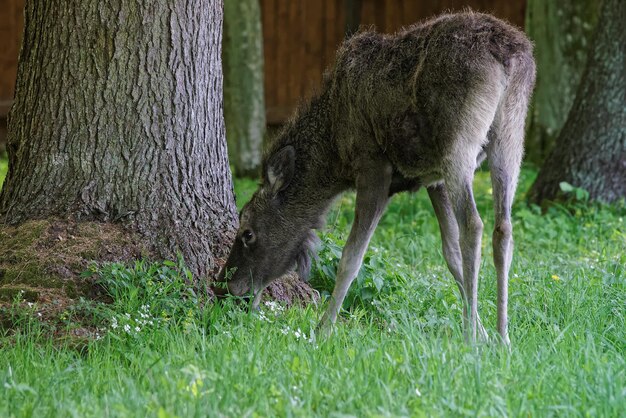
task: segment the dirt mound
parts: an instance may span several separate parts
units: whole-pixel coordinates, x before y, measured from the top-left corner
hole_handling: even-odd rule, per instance
[[[299,276],[294,271],[285,275],[270,285],[265,291],[264,299],[265,298],[282,302],[289,306],[296,304],[316,303],[320,297],[319,293],[315,290],[307,283],[301,280]]]

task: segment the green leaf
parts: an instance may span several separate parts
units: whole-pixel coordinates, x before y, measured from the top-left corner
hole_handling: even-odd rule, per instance
[[[574,190],[574,186],[566,182],[560,182],[559,185],[562,192],[568,193],[572,192]]]

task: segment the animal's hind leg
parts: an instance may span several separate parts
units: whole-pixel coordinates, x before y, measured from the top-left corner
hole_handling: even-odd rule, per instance
[[[497,279],[497,328],[503,342],[507,345],[510,343],[508,335],[508,320],[507,316],[508,296],[508,280],[513,248],[511,214],[511,205],[515,190],[515,184],[511,182],[511,173],[508,173],[500,168],[493,167],[492,163],[491,173],[495,214],[495,223],[492,240],[494,263],[496,269]]]
[[[481,256],[481,240],[483,229],[483,224],[476,207],[473,195],[472,185],[475,165],[475,155],[472,159],[462,158],[458,153],[455,162],[449,165],[450,168],[444,176],[446,186],[452,203],[452,207],[459,229],[459,241],[462,259],[463,280],[467,311],[465,316],[466,332],[466,337],[471,343],[476,341],[478,274]]]
[[[490,145],[488,149],[494,202],[495,222],[493,234],[493,254],[497,277],[497,328],[504,344],[510,344],[508,333],[508,283],[509,271],[512,259],[513,245],[511,215],[511,209],[518,179],[523,150],[522,145],[523,127],[523,117],[515,130],[508,132],[506,128],[514,128],[510,125],[501,126],[497,121],[494,127],[494,131],[490,132]]]
[[[455,215],[444,184],[438,184],[427,188],[429,196],[439,223],[442,241],[442,251],[447,265],[457,284],[463,304],[463,312],[464,328],[467,329],[469,324],[466,323],[467,317],[467,299],[465,295],[465,287],[463,277],[463,273],[462,256],[459,241],[459,230]],[[477,332],[481,339],[487,341],[488,337],[477,312],[476,318],[477,322]]]
[[[439,132],[441,143],[447,143],[449,147],[441,163],[445,185],[459,229],[459,243],[461,249],[464,291],[467,300],[466,329],[466,337],[471,343],[476,340],[478,274],[481,256],[481,241],[483,229],[483,223],[477,210],[473,195],[472,184],[477,163],[477,158],[480,154],[483,146],[487,141],[488,132],[495,119],[505,85],[506,78],[502,67],[494,63],[491,69],[483,68],[486,72],[475,75],[473,88],[468,93],[460,107],[460,111],[453,113],[447,108],[448,126],[453,127],[450,132]]]

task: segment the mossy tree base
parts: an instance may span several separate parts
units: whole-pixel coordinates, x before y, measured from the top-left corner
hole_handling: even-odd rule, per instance
[[[92,222],[79,222],[57,219],[28,221],[16,226],[0,226],[0,304],[10,304],[21,291],[21,299],[40,305],[45,312],[46,307],[56,311],[55,306],[59,308],[68,306],[80,298],[96,299],[104,297],[92,278],[81,277],[81,273],[88,269],[89,265],[94,262],[129,261],[152,256],[138,237],[115,224]]]
[[[17,226],[0,226],[0,328],[14,328],[13,320],[5,317],[18,297],[21,306],[27,307],[32,303],[43,322],[54,324],[59,322],[67,310],[78,305],[81,299],[99,302],[110,302],[108,296],[98,284],[96,275],[87,277],[83,274],[91,265],[109,262],[130,262],[144,258],[156,260],[160,258],[144,244],[145,240],[117,224],[56,219],[27,221]],[[265,290],[264,299],[276,300],[289,305],[317,302],[320,295],[306,283],[300,280],[294,272],[273,283]],[[97,335],[97,329],[91,324],[86,323],[77,328],[73,327],[69,332],[79,331],[93,336]]]

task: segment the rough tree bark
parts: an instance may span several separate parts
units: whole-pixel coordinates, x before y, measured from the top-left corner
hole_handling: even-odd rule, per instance
[[[17,225],[33,219],[61,218],[75,222],[121,223],[125,230],[138,234],[157,257],[173,257],[180,251],[193,273],[203,277],[215,269],[217,259],[224,255],[233,235],[237,221],[227,156],[222,109],[221,30],[223,2],[190,0],[107,0],[70,0],[61,2],[26,1],[24,38],[20,54],[14,106],[10,112],[8,139],[9,171],[0,198],[0,224]]]
[[[266,124],[264,94],[264,81],[263,36],[261,24],[261,12],[258,0],[226,0],[224,4],[224,48],[223,52],[224,74],[224,113],[230,160],[238,177],[257,177],[260,169],[263,140]]]
[[[626,13],[626,3],[622,0],[604,0],[600,18],[595,32],[586,67],[574,104],[566,122],[557,140],[556,146],[545,162],[529,193],[529,199],[536,203],[557,198],[560,189],[559,184],[564,181],[576,187],[586,189],[593,199],[609,202],[626,197],[626,32],[623,27],[624,17]]]
[[[537,65],[537,80],[532,101],[526,147],[526,159],[538,163],[543,162],[554,145],[557,137],[565,122],[574,100],[587,60],[587,54],[599,12],[599,2],[586,0],[564,0],[558,1],[528,0],[526,10],[526,31],[535,44],[535,57]]]

